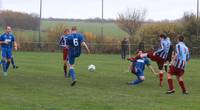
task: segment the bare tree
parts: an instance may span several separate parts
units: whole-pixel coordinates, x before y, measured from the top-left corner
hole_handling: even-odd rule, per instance
[[[117,26],[124,31],[128,33],[129,36],[134,36],[134,35],[138,28],[140,28],[140,27],[142,24],[144,20],[146,14],[146,10],[138,10],[134,9],[133,11],[129,9],[127,9],[127,11],[123,13],[119,13],[118,16],[117,20],[116,21]]]

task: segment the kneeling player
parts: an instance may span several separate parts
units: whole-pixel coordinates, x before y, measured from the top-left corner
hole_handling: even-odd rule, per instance
[[[171,43],[170,39],[164,34],[160,34],[162,35],[159,35],[160,41],[160,47],[157,51],[144,53],[135,57],[135,59],[147,57],[151,59],[151,60],[156,62],[158,65],[159,71],[160,69],[159,73],[160,85],[162,88],[163,82],[163,67],[165,62],[167,58]]]
[[[137,79],[132,81],[132,82],[127,83],[130,85],[135,85],[140,83],[144,81],[145,80],[144,73],[145,65],[147,65],[156,76],[157,74],[154,70],[150,64],[150,62],[148,58],[138,58],[140,59],[129,58],[128,60],[132,62],[132,64],[130,66],[130,71],[137,76]],[[140,51],[139,50],[138,55],[141,55],[142,53],[142,51]]]
[[[189,59],[189,52],[188,47],[184,44],[183,40],[184,42],[184,38],[183,36],[179,36],[178,40],[178,44],[176,46],[175,55],[172,65],[171,64],[170,69],[168,73],[168,84],[169,90],[165,93],[170,94],[175,92],[173,85],[172,75],[175,75],[176,76],[183,93],[184,94],[188,94],[188,92],[185,87],[183,79],[184,70],[187,62]]]

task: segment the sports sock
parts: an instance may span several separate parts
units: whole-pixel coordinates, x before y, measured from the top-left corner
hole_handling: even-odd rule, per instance
[[[179,84],[183,92],[187,90],[186,89],[183,81],[179,81]]]
[[[169,90],[173,90],[174,89],[173,84],[173,80],[172,79],[168,79],[168,84]]]
[[[159,75],[160,81],[160,86],[164,85],[163,84],[163,73],[161,71]]]
[[[133,81],[133,85],[136,85],[144,81],[142,80],[138,79]]]
[[[14,62],[14,60],[15,59],[11,58],[11,63],[13,67],[17,67],[16,66]]]
[[[69,72],[70,76],[72,77],[72,81],[76,80],[75,72],[74,69],[70,69]]]
[[[64,70],[64,74],[67,75],[67,66],[65,64],[63,68]]]
[[[7,72],[6,66],[7,68],[6,64],[7,65],[6,61],[2,60],[3,72]]]
[[[7,71],[10,65],[10,62],[7,62],[6,65],[6,69]]]

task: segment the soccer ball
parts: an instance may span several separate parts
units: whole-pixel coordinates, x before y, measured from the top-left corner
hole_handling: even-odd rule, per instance
[[[88,70],[91,72],[94,72],[96,68],[95,65],[92,64],[88,66]]]

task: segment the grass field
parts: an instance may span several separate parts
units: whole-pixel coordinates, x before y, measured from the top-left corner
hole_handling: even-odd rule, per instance
[[[61,53],[50,53],[18,52],[15,53],[16,63],[20,68],[16,70],[10,69],[8,78],[0,77],[0,110],[200,110],[200,90],[199,86],[200,82],[199,78],[200,76],[199,72],[200,60],[198,59],[194,59],[190,61],[185,74],[185,80],[190,94],[186,96],[182,94],[176,83],[175,82],[176,89],[176,93],[172,95],[168,95],[164,94],[167,89],[166,81],[163,88],[159,88],[157,77],[153,76],[147,68],[146,74],[146,81],[137,86],[127,86],[125,83],[135,78],[132,74],[125,72],[128,64],[128,62],[121,61],[119,55],[83,55],[77,60],[76,69],[78,80],[76,87],[69,87],[70,79],[63,78]],[[91,73],[87,71],[87,66],[92,63],[95,64],[97,68],[95,72]]]

